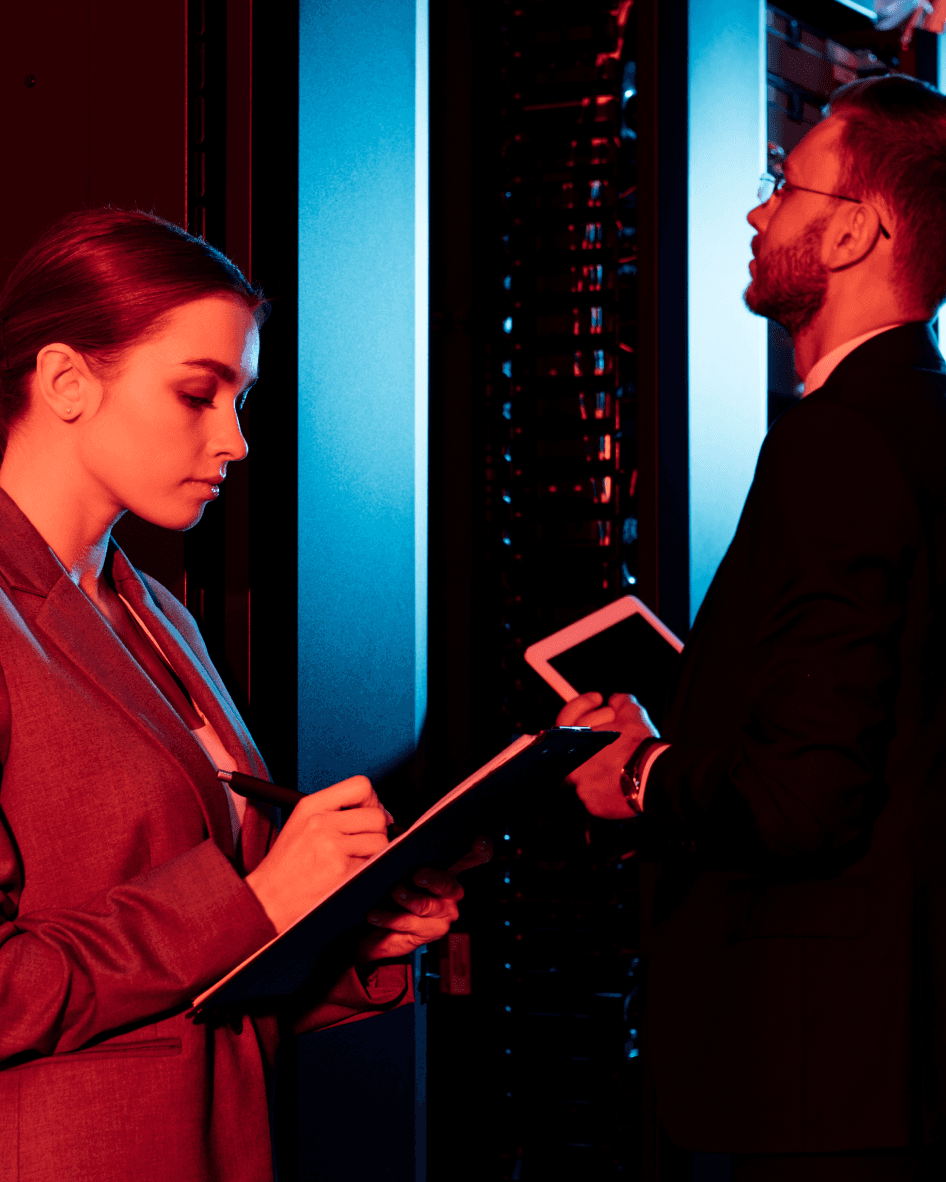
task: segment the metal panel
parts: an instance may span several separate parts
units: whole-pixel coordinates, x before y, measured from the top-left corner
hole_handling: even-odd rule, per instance
[[[400,0],[388,5],[313,1],[301,5],[299,232],[300,267],[299,528],[300,784],[314,790],[357,772],[381,774],[414,752],[418,711],[418,623],[427,607],[418,608],[417,507],[426,501],[425,438],[417,437],[418,413],[425,424],[426,386],[418,399],[415,349],[418,242],[425,260],[426,225],[416,226],[416,154],[427,146],[417,134],[416,0]]]

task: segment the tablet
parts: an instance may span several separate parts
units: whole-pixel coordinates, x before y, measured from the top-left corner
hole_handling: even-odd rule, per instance
[[[633,693],[659,729],[662,725],[665,706],[678,658],[683,645],[679,638],[635,596],[626,596],[528,647],[524,653],[526,662],[566,701],[588,691],[601,692],[606,703],[612,693]]]

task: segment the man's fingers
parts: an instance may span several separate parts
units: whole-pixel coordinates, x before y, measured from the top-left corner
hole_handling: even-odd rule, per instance
[[[576,724],[593,728],[606,726],[615,723],[616,711],[611,706],[606,706],[582,716]]]
[[[558,726],[575,726],[578,719],[587,712],[593,710],[602,704],[603,699],[601,694],[596,692],[586,692],[566,703],[559,713],[556,720]]]
[[[623,730],[631,726],[640,725],[656,735],[658,732],[646,710],[633,694],[614,694],[609,700],[609,704],[615,711],[618,728]]]
[[[454,908],[452,915],[445,914],[435,917],[423,917],[408,913],[395,913],[373,910],[366,917],[367,921],[375,926],[396,932],[407,933],[420,938],[419,943],[440,938],[453,920],[457,919],[458,911]]]
[[[491,859],[493,854],[493,843],[487,837],[479,837],[474,844],[470,852],[465,855],[447,870],[447,875],[453,877],[464,870],[488,863]],[[432,889],[415,874],[414,881],[428,889]]]
[[[412,880],[425,891],[438,898],[462,898],[464,892],[463,888],[453,876],[452,870],[448,872],[428,867],[422,867],[412,875]],[[407,889],[400,885],[392,892],[392,896],[403,902],[399,894]]]
[[[412,876],[414,882],[430,895],[434,896],[439,899],[450,899],[458,901],[463,898],[465,892],[463,887],[454,876],[455,868],[447,871],[423,867]],[[402,884],[391,893],[398,901],[403,903],[399,893],[405,889]]]
[[[455,918],[458,914],[457,904],[464,893],[461,886],[453,880],[455,891],[436,896],[415,892],[404,886],[396,887],[390,894],[400,906],[415,915],[427,918],[450,915]]]

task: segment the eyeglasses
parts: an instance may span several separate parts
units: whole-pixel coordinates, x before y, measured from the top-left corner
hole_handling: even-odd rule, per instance
[[[809,192],[859,204],[869,204],[860,199],[813,189],[791,183],[783,176],[776,177],[770,174],[764,174],[760,179],[760,184],[757,194],[760,204],[764,204],[774,196],[780,195],[786,188]],[[884,237],[889,240],[891,236],[881,222],[879,228]]]

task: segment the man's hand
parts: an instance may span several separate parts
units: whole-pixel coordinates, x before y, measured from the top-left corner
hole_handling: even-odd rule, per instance
[[[577,794],[591,814],[602,818],[623,820],[635,815],[624,796],[620,782],[621,773],[637,746],[645,739],[658,733],[644,710],[633,695],[613,694],[606,707],[602,705],[602,694],[589,692],[569,701],[559,713],[555,723],[561,726],[588,726],[595,730],[619,730],[622,736],[567,776],[567,780],[576,786]]]
[[[365,918],[380,929],[366,936],[360,943],[356,959],[359,964],[408,955],[421,945],[438,940],[445,935],[459,914],[458,905],[465,892],[455,876],[465,869],[488,862],[492,856],[492,844],[487,838],[479,838],[470,852],[447,871],[424,867],[414,873],[412,880],[423,891],[415,891],[402,883],[390,893],[402,910],[395,912],[383,910],[380,906],[372,909]]]

